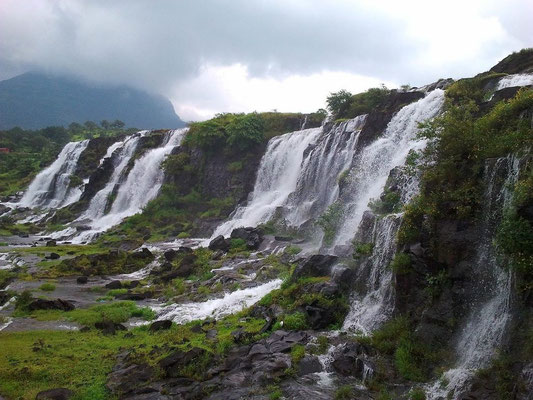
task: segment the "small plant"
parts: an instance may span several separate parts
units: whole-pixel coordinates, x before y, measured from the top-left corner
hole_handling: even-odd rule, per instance
[[[404,253],[397,253],[393,259],[390,264],[390,267],[394,272],[395,273],[399,275],[409,273],[411,270],[411,258],[408,254]]]
[[[299,344],[295,345],[291,348],[291,357],[293,365],[293,366],[298,364],[300,360],[304,358],[305,354],[305,346]]]
[[[308,328],[306,316],[303,312],[296,312],[295,313],[286,315],[283,319],[283,328],[289,330],[304,330]]]
[[[190,237],[190,234],[187,232],[180,232],[177,236],[178,239],[185,239]]]
[[[15,308],[17,311],[21,311],[23,312],[28,311],[28,307],[31,302],[33,301],[33,297],[31,291],[27,290],[26,290],[19,294],[18,293],[15,303]]]
[[[321,227],[324,233],[324,242],[326,245],[330,245],[334,239],[337,228],[340,221],[342,217],[342,208],[341,204],[336,202],[330,205],[326,211],[318,218],[316,223]]]
[[[425,391],[421,388],[413,388],[409,393],[409,400],[426,400],[426,396]]]
[[[353,390],[351,386],[349,385],[342,385],[344,386],[340,386],[335,392],[335,396],[334,399],[337,400],[349,400],[353,398]]]
[[[371,255],[373,251],[374,245],[373,243],[358,243],[356,244],[355,245],[355,255],[358,256],[366,256]]]
[[[42,291],[46,291],[51,292],[55,290],[56,288],[55,284],[48,282],[44,283],[38,288]]]
[[[297,246],[292,245],[290,246],[289,246],[283,251],[287,254],[291,255],[295,255],[299,254],[302,250],[301,248]]]
[[[318,354],[325,354],[329,346],[329,341],[327,336],[318,336],[317,340],[318,346],[317,350]]]

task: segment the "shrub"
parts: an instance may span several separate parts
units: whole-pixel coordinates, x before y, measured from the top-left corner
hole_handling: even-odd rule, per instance
[[[55,290],[56,288],[55,284],[48,282],[46,283],[44,283],[38,288],[43,291],[48,291],[50,292]]]
[[[408,254],[404,253],[397,253],[393,259],[390,264],[390,267],[395,273],[400,275],[403,274],[409,273],[411,270],[411,258]]]
[[[409,400],[426,400],[426,395],[424,390],[420,388],[413,388],[409,393]]]
[[[300,360],[304,358],[305,354],[305,346],[299,344],[295,344],[291,349],[291,358],[293,365],[294,365],[298,364]]]
[[[17,295],[15,303],[15,310],[25,312],[29,310],[28,309],[29,304],[33,301],[33,297],[31,291],[27,290],[24,290],[23,292]]]
[[[368,242],[370,243],[356,243],[355,248],[355,252],[357,256],[368,256],[372,254],[374,246],[374,243]]]
[[[337,400],[349,400],[353,398],[353,390],[351,386],[349,385],[343,385],[336,389],[334,399]]]
[[[316,224],[321,227],[324,233],[324,242],[327,246],[331,244],[335,236],[338,225],[342,217],[342,208],[341,204],[336,202],[330,205],[326,211],[318,218]]]
[[[283,319],[283,329],[292,330],[304,330],[308,328],[307,319],[305,314],[301,312],[296,312],[292,314],[285,315]]]

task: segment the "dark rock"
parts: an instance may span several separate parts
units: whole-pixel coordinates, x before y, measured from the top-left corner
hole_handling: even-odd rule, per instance
[[[151,331],[155,331],[166,330],[170,329],[172,325],[172,321],[170,320],[159,320],[161,321],[156,321],[151,324],[149,330]]]
[[[121,282],[117,280],[114,280],[109,283],[105,285],[105,288],[110,289],[120,289],[123,287]]]
[[[39,392],[36,396],[36,400],[67,400],[74,396],[74,392],[68,389],[64,388],[55,388],[57,389],[52,389],[44,391]]]
[[[313,373],[321,372],[323,368],[317,356],[306,356],[301,359],[298,365],[298,375],[302,376]]]
[[[186,352],[179,350],[172,353],[168,356],[159,361],[159,366],[165,373],[168,377],[175,378],[180,376],[179,370],[187,365],[192,361],[205,354],[206,350],[195,347],[194,348]]]
[[[342,290],[348,290],[351,286],[355,278],[355,271],[352,269],[344,265],[338,265],[333,268],[331,274],[332,276],[331,281],[335,284]]]
[[[290,242],[293,238],[289,236],[276,236],[274,237],[276,241],[286,242]]]
[[[76,279],[77,284],[86,284],[88,281],[88,277],[86,276],[81,276]]]
[[[178,253],[175,250],[171,249],[164,252],[164,257],[167,261],[171,262],[176,258]]]
[[[206,332],[206,339],[212,340],[216,338],[218,334],[217,330],[215,329],[211,329]]]
[[[291,279],[294,281],[300,278],[305,277],[313,276],[314,277],[326,276],[330,275],[332,265],[337,261],[338,257],[331,255],[326,255],[316,254],[318,255],[313,255],[302,260],[295,269]]]
[[[95,328],[99,330],[104,334],[108,335],[112,335],[116,334],[117,331],[122,331],[126,330],[126,328],[123,324],[116,323],[109,321],[106,321],[102,322],[98,322],[94,324]]]
[[[142,388],[142,386],[149,382],[153,378],[154,370],[151,366],[145,363],[139,364],[135,363],[131,364],[128,353],[123,353],[118,356],[119,361],[115,366],[109,376],[106,386],[111,392],[123,395],[127,394],[154,391],[149,388]]]
[[[52,252],[49,256],[45,257],[46,258],[52,260],[56,260],[60,258],[60,255],[56,253]]]
[[[115,298],[119,300],[123,300],[140,301],[148,299],[153,297],[154,293],[150,291],[143,291],[145,292],[135,293],[130,292],[126,293],[117,295]]]
[[[124,287],[130,289],[132,289],[140,286],[141,284],[141,282],[137,280],[134,280],[128,283],[124,283],[123,286]]]
[[[230,241],[224,238],[224,236],[220,235],[215,238],[209,243],[208,248],[213,251],[220,250],[224,252],[227,252],[230,248]]]
[[[28,307],[30,311],[41,310],[54,310],[71,311],[75,309],[75,307],[72,303],[65,300],[59,299],[53,300],[39,299],[35,299],[30,303]]]
[[[46,247],[53,247],[57,246],[57,244],[55,240],[49,240],[48,242],[47,240]]]
[[[231,239],[240,239],[245,241],[248,249],[253,250],[257,250],[264,238],[263,231],[258,228],[248,227],[246,228],[237,228],[232,231],[230,235]]]
[[[345,376],[353,376],[362,380],[365,368],[365,364],[363,360],[364,350],[362,346],[357,343],[347,343],[342,346],[333,354],[334,360],[331,365],[335,371]]]

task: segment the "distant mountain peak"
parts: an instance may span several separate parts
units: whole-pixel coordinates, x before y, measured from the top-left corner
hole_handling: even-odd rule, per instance
[[[77,122],[109,120],[122,120],[127,126],[142,129],[181,128],[186,124],[177,116],[172,105],[168,99],[160,95],[155,95],[127,86],[93,85],[76,78],[57,76],[36,72],[29,72],[0,82],[0,129],[8,129],[17,126],[27,129],[39,129],[47,126],[58,125],[68,126],[71,122]]]

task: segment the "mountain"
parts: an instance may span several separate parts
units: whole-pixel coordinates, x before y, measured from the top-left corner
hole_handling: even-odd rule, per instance
[[[122,120],[128,126],[143,129],[174,128],[184,127],[185,123],[176,115],[170,101],[163,96],[150,94],[130,87],[122,86],[95,86],[74,79],[30,72],[0,82],[0,129],[9,129],[17,126],[27,129],[37,129],[54,125],[62,125],[66,126],[73,122],[77,122],[109,120]]]

